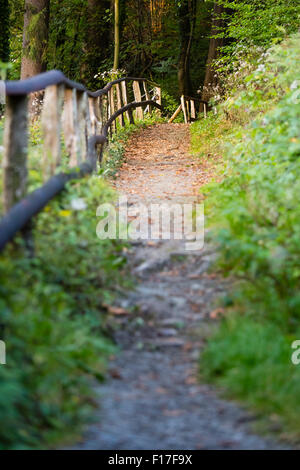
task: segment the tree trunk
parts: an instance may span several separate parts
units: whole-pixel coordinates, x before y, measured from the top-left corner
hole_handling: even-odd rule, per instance
[[[224,38],[218,38],[212,37],[218,34],[222,31],[225,23],[224,19],[220,16],[225,12],[224,6],[219,4],[215,2],[214,4],[212,20],[211,35],[210,41],[207,61],[206,66],[206,71],[203,88],[202,95],[202,100],[209,101],[214,94],[215,87],[217,86],[217,79],[216,74],[213,67],[213,62],[218,58],[220,49],[224,43]]]
[[[9,5],[8,0],[0,0],[0,26],[1,24],[0,33],[0,61],[4,62],[8,62],[9,60]]]
[[[25,79],[32,76],[40,73],[46,70],[46,51],[48,39],[49,21],[49,14],[50,0],[25,0],[24,26],[23,33],[23,52],[21,68],[21,79]]]
[[[137,12],[137,41],[138,45],[144,45],[145,25],[145,4],[144,0],[137,0],[136,4]],[[137,54],[136,60],[136,64],[135,68],[138,70],[138,74],[140,77],[145,68],[146,64],[146,59],[145,48],[141,47]]]
[[[179,95],[192,95],[192,89],[190,77],[190,53],[196,17],[196,7],[197,3],[196,0],[182,0],[177,8],[179,23],[180,45],[180,50],[178,62],[178,75]]]
[[[120,40],[120,27],[119,23],[120,19],[120,9],[119,0],[115,0],[114,5],[114,61],[113,70],[117,70],[119,66],[119,60]]]
[[[102,63],[111,53],[111,24],[106,19],[107,13],[111,8],[111,0],[87,0],[86,19],[86,25],[84,49],[84,60],[81,67],[81,80],[90,88],[99,87],[99,79],[95,77],[98,73]]]

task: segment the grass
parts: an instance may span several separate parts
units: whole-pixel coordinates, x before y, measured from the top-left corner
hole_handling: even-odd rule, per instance
[[[291,346],[293,340],[300,337],[300,328],[291,336],[283,334],[280,328],[269,321],[263,322],[251,317],[228,312],[228,317],[222,323],[217,332],[209,340],[201,359],[200,366],[201,378],[216,384],[223,391],[224,396],[248,403],[249,408],[259,416],[265,418],[258,423],[262,432],[276,432],[279,437],[292,441],[298,441],[300,405],[299,399],[300,387],[300,369],[291,362],[292,351]]]
[[[293,340],[300,338],[300,319],[299,222],[300,140],[300,114],[299,91],[300,80],[298,64],[300,58],[299,33],[273,48],[264,57],[260,68],[253,64],[252,72],[245,79],[242,87],[218,107],[218,116],[210,114],[207,120],[192,125],[192,150],[200,156],[206,154],[223,155],[225,164],[219,171],[218,178],[203,189],[206,195],[206,223],[210,228],[214,243],[220,248],[216,268],[235,280],[227,297],[226,314],[218,329],[208,338],[206,348],[200,360],[200,373],[206,379],[218,385],[227,396],[243,401],[263,416],[263,430],[276,430],[281,437],[296,441],[300,439],[299,424],[299,400],[300,368],[291,361]]]

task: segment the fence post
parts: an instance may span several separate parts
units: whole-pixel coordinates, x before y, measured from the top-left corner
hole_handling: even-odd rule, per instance
[[[141,102],[142,100],[141,92],[139,82],[137,81],[133,81],[133,87],[134,97],[136,102]],[[140,106],[139,108],[136,108],[136,117],[141,120],[143,119],[143,110]]]
[[[108,120],[109,118],[109,99],[108,94],[106,94],[101,96],[102,105],[103,115],[102,127],[101,131]]]
[[[190,110],[190,103],[189,99],[186,99],[185,102],[186,106],[187,118],[188,123],[192,122],[191,121]]]
[[[78,109],[77,113],[78,119],[77,129],[78,135],[78,145],[79,159],[78,163],[80,163],[86,159],[87,155],[87,128],[88,106],[87,92],[77,92],[77,97]]]
[[[179,106],[168,121],[168,123],[172,123],[174,120],[178,115],[182,109],[182,104],[179,105]]]
[[[3,179],[3,200],[5,212],[8,212],[11,207],[25,196],[27,183],[27,170],[28,122],[28,100],[27,95],[21,95],[19,96],[7,96],[4,139],[4,151],[3,170],[4,174]]]
[[[122,108],[123,106],[122,99],[121,88],[119,83],[118,82],[116,86],[117,94],[117,104],[118,110]],[[123,128],[125,125],[125,123],[123,113],[118,117],[118,119],[120,124]]]
[[[110,108],[109,115],[109,119],[115,112],[115,101],[114,86],[112,86],[109,91],[109,110]],[[110,128],[111,130],[111,136],[112,134],[112,133],[116,132],[116,124],[114,120]]]
[[[191,120],[195,120],[196,118],[195,102],[194,100],[190,100],[191,114]]]
[[[124,106],[126,106],[128,103],[127,86],[127,84],[125,80],[124,79],[121,83],[122,97]],[[128,120],[129,122],[130,120],[130,118],[129,113],[130,112],[126,111],[125,114]]]
[[[156,99],[156,101],[161,107],[162,103],[162,97],[161,88],[159,87],[155,87]],[[158,114],[161,115],[161,111],[159,110],[157,110]]]
[[[128,110],[129,116],[129,120],[130,124],[134,125],[135,123],[133,115],[132,109],[130,109]]]
[[[150,101],[151,100],[150,95],[147,88],[147,84],[144,80],[143,82],[143,87],[145,94],[146,101]],[[152,106],[148,104],[149,114],[151,114],[152,110]],[[145,110],[145,114],[146,112],[147,107]]]
[[[186,104],[184,95],[182,95],[181,98],[181,102],[182,110],[184,115],[184,119],[185,123],[188,123],[187,117]]]
[[[96,135],[97,133],[97,119],[95,111],[95,100],[93,97],[89,97],[88,99],[89,109],[90,122],[91,132],[92,135]]]
[[[77,93],[76,89],[65,89],[65,100],[63,118],[63,123],[65,142],[68,154],[69,154],[69,164],[72,168],[81,162],[79,147],[78,122],[78,112]]]
[[[63,104],[64,85],[53,85],[46,88],[44,96],[42,115],[42,125],[44,141],[43,172],[44,179],[54,174],[56,168],[61,162],[61,116]]]

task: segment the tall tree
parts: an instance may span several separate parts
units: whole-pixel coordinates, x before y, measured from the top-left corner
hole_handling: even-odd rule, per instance
[[[114,0],[114,59],[113,70],[117,70],[119,66],[119,62],[120,42],[120,5],[119,0]]]
[[[176,0],[180,39],[180,49],[178,63],[178,82],[180,95],[191,95],[192,91],[190,75],[190,54],[196,19],[197,0]]]
[[[150,10],[151,14],[152,28],[154,32],[157,32],[161,30],[162,26],[162,18],[167,1],[168,0],[150,0]]]
[[[0,26],[1,24],[0,33],[0,61],[4,62],[8,62],[9,60],[9,5],[8,0],[0,0]]]
[[[50,0],[25,0],[24,26],[23,33],[23,49],[21,69],[21,79],[25,79],[46,70],[46,51],[48,39],[49,23],[49,16]]]
[[[226,11],[223,5],[216,1],[213,8],[212,15],[212,22],[210,39],[207,62],[206,65],[206,70],[202,94],[202,99],[208,102],[214,94],[215,87],[217,86],[217,79],[213,64],[218,57],[220,53],[220,49],[224,44],[224,38],[220,36],[224,28],[225,24],[225,19],[224,14]]]
[[[97,79],[94,78],[99,72],[99,70],[108,69],[107,65],[103,66],[104,63],[112,53],[111,46],[112,35],[111,28],[111,20],[110,16],[111,8],[111,0],[87,0],[87,6],[85,18],[85,25],[83,51],[84,53],[81,58],[80,77],[88,87],[92,88],[98,84]]]

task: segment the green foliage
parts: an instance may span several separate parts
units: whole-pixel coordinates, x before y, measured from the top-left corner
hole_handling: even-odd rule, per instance
[[[8,0],[0,0],[0,22],[1,26],[0,33],[0,62],[9,62],[9,54],[10,50],[9,45],[9,21],[10,11],[9,4]]]
[[[102,167],[103,175],[108,178],[115,178],[118,170],[121,166],[123,162],[126,142],[127,142],[129,138],[131,133],[136,129],[136,125],[131,125],[127,123],[126,128],[118,128],[118,133],[113,135],[110,139],[108,147],[104,153],[103,159],[103,163]]]
[[[10,0],[10,32],[9,36],[10,44],[10,61],[12,68],[9,73],[9,79],[13,80],[15,79],[19,79],[20,75],[21,62],[22,46],[23,34],[24,12],[24,2],[20,0]]]
[[[251,1],[245,0],[239,1],[219,0],[226,8],[224,15],[226,19],[224,29],[218,36],[223,36],[225,40],[225,44],[222,48],[220,57],[215,62],[215,68],[219,78],[218,93],[222,95],[228,91],[231,96],[234,88],[243,87],[245,77],[248,76],[252,68],[256,65],[258,60],[267,49],[274,44],[279,43],[286,37],[292,33],[298,30],[300,22],[300,2],[280,0],[265,0],[262,2],[258,0]]]
[[[96,207],[103,202],[112,200],[113,194],[100,176],[93,176],[82,181],[69,183],[67,191],[50,203],[37,218],[34,231],[35,245],[35,258],[23,257],[23,246],[8,248],[1,257],[0,270],[0,287],[1,323],[4,328],[0,338],[6,340],[7,352],[7,366],[0,366],[0,405],[1,415],[0,436],[1,448],[29,448],[49,445],[60,437],[75,431],[77,426],[89,417],[92,409],[92,377],[102,380],[107,355],[112,353],[112,345],[105,337],[105,316],[100,306],[113,300],[114,290],[122,281],[122,273],[124,262],[121,245],[115,241],[96,239]]]
[[[228,13],[229,21],[226,29],[225,36],[232,39],[236,43],[251,46],[269,47],[272,43],[277,43],[281,41],[288,35],[296,31],[299,25],[300,16],[300,6],[299,2],[291,0],[251,0],[251,3],[247,0],[232,1],[230,0],[220,0],[219,2],[229,9]]]
[[[169,94],[163,89],[162,90],[162,105],[164,109],[164,111],[169,117],[175,112],[178,107],[178,100]],[[183,122],[183,117],[181,112],[181,115],[177,118],[176,122]]]
[[[50,23],[48,58],[48,69],[54,68],[62,70],[66,75],[75,80],[80,80],[80,70],[85,62],[84,59],[85,55],[84,46],[86,27],[86,0],[70,0],[66,2],[55,1],[51,1],[51,6],[50,15],[52,19]]]
[[[61,69],[70,78],[84,83],[91,89],[101,88],[105,84],[102,75],[113,68],[113,11],[110,0],[95,2],[84,0],[69,0],[64,2],[53,0],[50,4],[49,38],[47,50],[47,69]],[[178,30],[175,2],[166,1],[162,11],[156,10],[153,18],[150,9],[150,2],[132,0],[126,2],[120,1],[121,11],[120,64],[129,76],[144,76],[161,83],[169,95],[178,100],[177,66],[179,50]],[[199,2],[193,41],[191,48],[191,77],[195,93],[204,77],[209,38],[211,2]],[[22,0],[11,0],[10,32],[11,60],[13,65],[12,79],[19,78],[22,51],[23,5]],[[39,35],[37,18],[34,19],[30,27],[32,40],[31,47],[33,56],[39,44]]]
[[[300,279],[299,258],[300,215],[298,202],[300,174],[300,77],[298,64],[300,58],[299,33],[280,45],[275,46],[261,57],[259,64],[245,80],[243,90],[229,98],[219,107],[218,119],[212,113],[207,121],[194,125],[194,142],[203,130],[207,138],[203,148],[200,143],[194,151],[206,151],[209,147],[213,154],[223,153],[225,157],[225,167],[222,182],[209,184],[205,190],[208,195],[206,209],[213,236],[220,249],[218,264],[225,276],[231,276],[237,280],[231,295],[235,311],[245,316],[234,318],[230,312],[220,331],[210,339],[203,363],[206,374],[228,387],[236,396],[245,398],[249,403],[281,415],[293,431],[297,430],[293,409],[297,411],[296,403],[299,391],[297,383],[298,371],[291,368],[288,344],[299,334]],[[227,130],[221,139],[220,125]]]
[[[38,12],[34,10],[32,12],[32,17],[30,23],[26,32],[26,39],[28,42],[28,46],[24,50],[24,54],[33,60],[37,58],[41,58],[42,62],[45,62],[47,51],[47,42],[46,38],[48,37],[48,22],[47,18],[49,13],[47,7]]]
[[[200,119],[191,126],[191,144],[193,153],[201,157],[206,155],[211,156],[219,156],[223,150],[224,141],[228,133],[231,138],[233,123],[224,118],[224,114],[218,113],[216,116],[213,112],[209,112],[206,119]]]
[[[274,429],[276,425],[276,430],[286,438],[293,438],[296,434],[299,438],[299,423],[300,405],[299,401],[300,385],[300,369],[291,362],[292,349],[291,344],[295,338],[299,338],[300,331],[299,327],[294,337],[285,337],[279,328],[269,322],[261,324],[250,318],[243,316],[234,316],[223,322],[219,330],[210,339],[208,345],[201,358],[200,367],[200,373],[204,380],[212,381],[222,388],[227,396],[245,400],[250,406],[258,411],[262,411],[270,417],[269,422],[262,422],[263,430]]]
[[[237,276],[246,277],[255,287],[257,303],[260,295],[264,309],[270,298],[277,299],[277,304],[268,315],[288,328],[293,328],[293,321],[298,318],[298,289],[299,281],[297,240],[300,228],[298,223],[299,213],[297,198],[299,188],[300,120],[299,83],[300,76],[297,67],[300,55],[298,34],[294,39],[273,50],[261,69],[248,77],[246,90],[233,100],[224,104],[223,109],[239,116],[247,111],[247,120],[257,116],[253,123],[245,130],[238,130],[234,137],[235,146],[229,139],[228,162],[224,180],[211,195],[212,204],[215,212],[214,217],[221,229],[218,233],[218,238],[223,254],[221,262],[223,268]],[[266,109],[274,108],[266,113]]]

